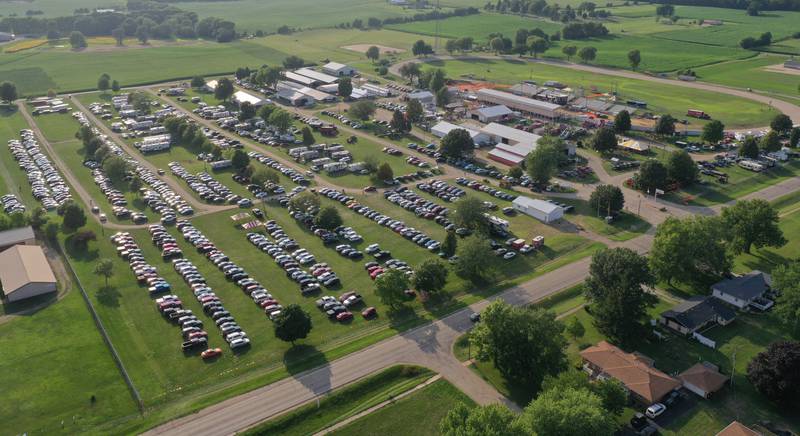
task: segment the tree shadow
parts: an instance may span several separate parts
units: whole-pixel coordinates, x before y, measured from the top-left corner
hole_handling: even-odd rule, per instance
[[[119,292],[115,286],[106,285],[101,287],[96,291],[95,295],[98,301],[105,306],[112,307],[119,307],[119,300],[121,296],[120,292]]]
[[[313,345],[301,344],[290,347],[284,354],[283,361],[288,373],[310,391],[317,395],[321,395],[331,390],[331,371],[329,363],[327,359],[323,353]]]
[[[86,247],[76,243],[74,239],[76,232],[74,232],[65,239],[65,250],[70,257],[82,262],[89,262],[97,259],[99,255],[97,249],[87,249]]]

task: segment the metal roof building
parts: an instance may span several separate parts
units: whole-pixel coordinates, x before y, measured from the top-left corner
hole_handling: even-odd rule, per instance
[[[536,116],[548,119],[556,119],[559,117],[558,110],[561,106],[557,104],[536,100],[506,92],[487,88],[477,90],[476,96],[479,101],[500,105],[504,105],[509,108]]]
[[[535,218],[543,222],[548,223],[558,220],[564,215],[564,208],[552,203],[543,200],[530,198],[523,196],[518,196],[512,203],[513,208],[519,211]]]
[[[16,245],[0,253],[0,283],[6,299],[10,302],[18,301],[56,291],[56,279],[41,247],[37,246]]]
[[[305,86],[314,87],[320,85],[320,82],[312,78],[299,74],[289,71],[283,73],[285,78],[294,82],[301,84]]]
[[[313,70],[309,68],[303,68],[293,71],[297,74],[308,77],[317,81],[323,84],[327,84],[334,83],[338,81],[338,77],[327,74]]]
[[[514,112],[505,105],[493,105],[495,106],[484,107],[473,110],[470,113],[471,118],[486,123],[492,123],[514,114]]]
[[[340,63],[336,62],[329,62],[322,67],[323,72],[335,76],[352,76],[357,73],[356,69],[345,64]]]
[[[35,236],[32,227],[27,226],[14,229],[12,229],[0,232],[0,252],[14,245],[35,245]]]

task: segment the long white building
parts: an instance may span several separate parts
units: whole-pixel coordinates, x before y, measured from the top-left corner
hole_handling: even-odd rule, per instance
[[[533,99],[494,89],[485,88],[477,91],[476,96],[479,101],[499,105],[503,105],[509,108],[520,112],[547,119],[557,119],[560,117],[559,113],[560,105]]]

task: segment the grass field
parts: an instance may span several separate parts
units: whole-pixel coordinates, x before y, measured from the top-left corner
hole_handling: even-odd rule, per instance
[[[475,404],[472,400],[444,379],[440,379],[414,393],[360,419],[332,433],[339,436],[361,435],[368,436],[383,434],[416,436],[421,435],[432,435],[439,434],[439,424],[448,411],[461,402],[471,406]]]
[[[695,69],[700,80],[741,88],[751,88],[756,91],[769,92],[782,97],[787,96],[800,99],[800,93],[797,88],[800,83],[800,76],[780,73],[765,70],[765,68],[774,65],[782,65],[787,58],[782,56],[770,55],[763,55],[745,60],[727,62]]]
[[[518,29],[530,29],[539,28],[549,35],[559,31],[564,25],[549,20],[506,14],[483,13],[462,17],[454,17],[446,19],[440,21],[440,37],[453,39],[464,37],[473,37],[476,43],[485,44],[490,33],[498,32],[513,39],[514,35]],[[414,22],[386,26],[387,28],[410,33],[432,36],[436,35],[436,21],[418,21]]]
[[[610,92],[615,89],[621,99],[636,99],[646,101],[650,112],[669,113],[677,116],[685,113],[687,109],[696,107],[714,115],[716,119],[722,120],[728,128],[768,125],[770,121],[777,113],[774,109],[745,99],[709,92],[675,86],[663,85],[654,86],[650,82],[581,72],[555,66],[529,63],[524,61],[479,59],[470,61],[435,61],[428,63],[429,67],[444,68],[449,77],[457,78],[471,75],[477,79],[485,79],[504,84],[511,84],[527,79],[533,79],[538,81],[557,80],[574,88],[582,87],[588,90],[595,88],[600,92]]]
[[[728,184],[720,184],[716,179],[702,176],[703,184],[696,184],[672,195],[677,195],[680,200],[691,198],[689,203],[705,206],[724,203],[778,183],[789,178],[796,177],[800,172],[800,162],[794,161],[782,164],[762,173],[757,173],[735,166],[725,168],[724,172],[729,175]]]
[[[324,397],[318,403],[310,403],[248,430],[244,434],[249,436],[260,435],[288,435],[313,434],[361,412],[373,406],[409,390],[422,383],[434,375],[431,371],[425,368],[405,365],[400,365],[387,369],[332,392]]]
[[[773,206],[777,208],[780,216],[780,227],[789,241],[785,246],[778,248],[765,247],[760,249],[754,248],[750,254],[742,254],[736,258],[735,271],[744,273],[756,269],[764,271],[769,271],[777,265],[798,259],[800,255],[800,244],[798,240],[800,233],[800,193],[794,193],[783,197],[773,202]]]

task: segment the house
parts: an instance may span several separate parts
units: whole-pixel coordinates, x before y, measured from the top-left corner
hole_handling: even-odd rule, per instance
[[[476,95],[478,101],[498,105],[503,105],[514,110],[550,120],[554,120],[559,118],[560,114],[559,110],[561,106],[557,104],[538,100],[506,92],[488,88],[477,90]]]
[[[501,121],[513,116],[515,112],[503,105],[495,105],[493,106],[483,107],[470,111],[469,114],[471,118],[487,124],[489,123]]]
[[[429,91],[421,90],[417,90],[406,95],[406,100],[418,100],[423,107],[428,107],[435,106],[435,96]]]
[[[734,421],[714,436],[765,436],[761,433],[753,430],[744,425],[737,421]]]
[[[0,285],[2,285],[2,291],[7,301],[14,302],[56,291],[56,279],[41,247],[34,245],[16,245],[0,253]]]
[[[0,252],[1,252],[15,245],[36,245],[35,236],[32,227],[27,226],[25,227],[21,227],[0,232]]]
[[[656,369],[652,360],[638,353],[627,353],[604,340],[595,345],[583,350],[580,354],[584,362],[584,368],[593,379],[613,378],[621,382],[635,400],[648,405],[659,401],[670,392],[682,385],[679,381]]]
[[[711,286],[713,296],[740,309],[745,309],[752,305],[757,308],[764,310],[772,306],[773,302],[764,298],[764,294],[770,290],[770,279],[767,275],[760,271],[754,271],[741,276],[723,280]]]
[[[249,93],[241,90],[234,93],[232,99],[236,104],[240,105],[246,102],[249,103],[255,107],[260,107],[270,102],[268,100]]]
[[[320,72],[314,70],[309,68],[302,68],[294,71],[297,74],[308,77],[321,83],[322,84],[329,84],[338,82],[338,77],[327,74]]]
[[[711,395],[719,390],[728,382],[730,378],[718,372],[718,367],[708,362],[702,362],[694,365],[677,376],[686,389],[704,398],[708,399]]]
[[[490,142],[490,137],[484,133],[467,127],[461,126],[444,121],[442,121],[431,127],[431,133],[438,138],[442,138],[447,135],[451,131],[457,129],[462,129],[467,131],[476,146],[482,144]]]
[[[545,223],[553,222],[563,217],[564,212],[564,208],[552,203],[543,200],[530,198],[523,196],[518,196],[512,203],[512,207],[519,212],[524,213],[537,219]]]
[[[726,325],[735,319],[736,315],[734,311],[719,300],[712,297],[693,297],[669,310],[661,312],[659,322],[667,327],[685,335],[689,335],[703,329],[712,324]]]
[[[322,71],[327,74],[334,76],[341,77],[347,76],[347,77],[356,75],[358,71],[354,68],[347,65],[335,62],[329,62],[322,67]]]

